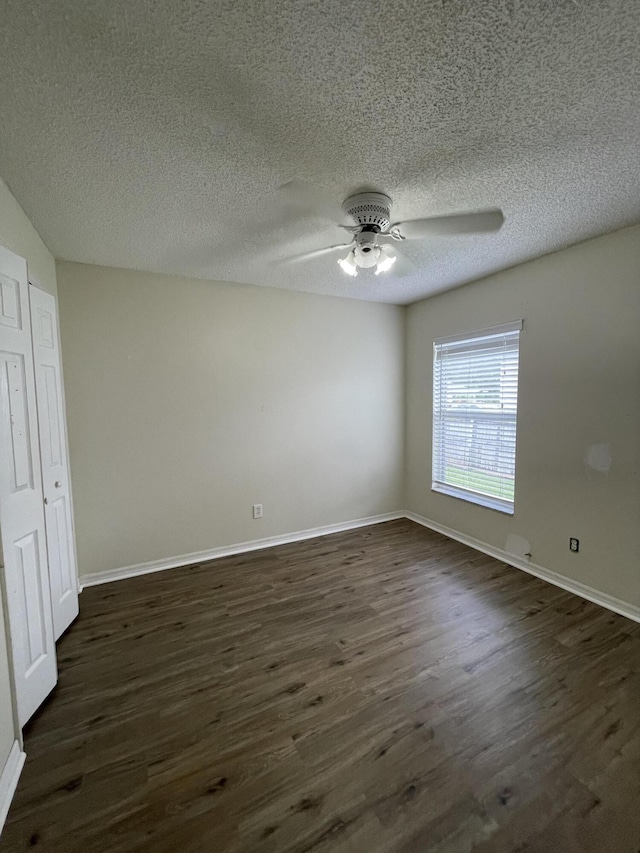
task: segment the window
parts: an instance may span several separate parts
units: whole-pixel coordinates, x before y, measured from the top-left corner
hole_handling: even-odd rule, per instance
[[[511,514],[514,506],[516,433],[519,339],[522,320],[464,335],[437,339],[434,343],[432,489],[456,497]]]

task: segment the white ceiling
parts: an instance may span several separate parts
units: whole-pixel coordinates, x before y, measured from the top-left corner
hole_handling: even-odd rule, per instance
[[[288,288],[404,304],[603,232],[640,221],[640,3],[635,0],[410,0],[356,2],[343,0],[71,0],[4,0],[0,13],[0,172],[57,258]],[[380,189],[393,197],[393,220],[500,206],[508,219],[500,234],[481,237],[435,238],[409,246],[420,271],[405,279],[368,275],[347,279],[331,256],[286,269],[266,262],[278,256],[343,241],[344,232],[283,204],[277,187],[295,178],[328,192],[338,202],[358,188]]]

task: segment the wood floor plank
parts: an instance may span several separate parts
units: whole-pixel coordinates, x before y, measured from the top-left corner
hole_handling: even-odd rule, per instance
[[[640,626],[404,519],[87,589],[82,594],[80,617],[59,643],[60,684],[26,731],[27,760],[0,844],[0,851],[111,853],[254,853],[573,853],[638,853],[640,846]]]

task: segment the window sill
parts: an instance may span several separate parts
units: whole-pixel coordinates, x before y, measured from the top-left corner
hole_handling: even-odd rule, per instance
[[[470,491],[460,488],[436,482],[432,482],[432,491],[447,495],[471,503],[509,515],[514,516],[514,505],[508,502]]]

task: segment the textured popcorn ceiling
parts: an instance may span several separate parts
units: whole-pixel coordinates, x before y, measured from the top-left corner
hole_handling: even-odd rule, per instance
[[[589,237],[640,221],[640,2],[633,0],[397,0],[390,2],[339,0],[55,0],[3,0],[0,10],[0,172],[55,255],[66,259],[401,303],[409,302]],[[486,237],[434,238],[409,246],[418,271],[405,280],[369,274],[347,279],[332,256],[284,270],[269,262],[278,256],[343,241],[344,233],[322,219],[283,204],[277,187],[295,178],[327,191],[336,201],[361,188],[381,189],[393,198],[393,220],[500,206],[508,218],[502,233]]]

